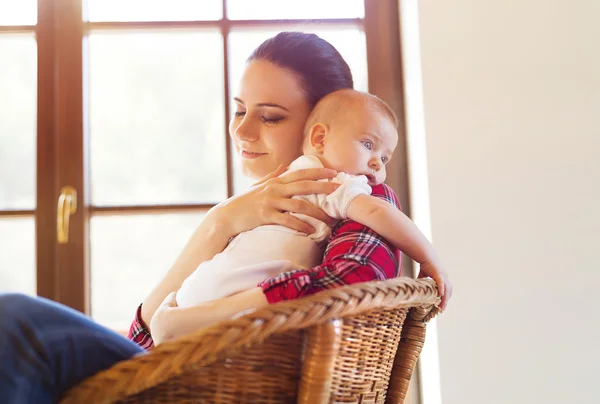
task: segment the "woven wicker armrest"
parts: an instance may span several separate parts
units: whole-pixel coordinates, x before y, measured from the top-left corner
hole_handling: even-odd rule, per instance
[[[361,283],[325,291],[301,299],[274,304],[261,309],[242,313],[232,320],[223,322],[174,341],[165,343],[149,352],[119,363],[87,379],[67,392],[61,403],[164,402],[300,402],[299,392],[308,379],[306,373],[323,372],[330,376],[341,365],[335,359],[340,353],[341,326],[371,328],[377,332],[354,338],[348,335],[345,340],[386,338],[378,330],[389,329],[398,334],[393,349],[386,348],[387,356],[378,360],[390,362],[389,371],[382,382],[374,383],[373,391],[384,391],[373,400],[364,402],[384,402],[392,368],[402,367],[408,384],[424,338],[425,324],[438,313],[437,305],[440,301],[435,283],[429,279],[414,279],[403,277],[384,281]],[[417,336],[418,343],[415,352],[413,342],[407,355],[414,357],[408,366],[401,348],[396,351],[398,345],[410,339],[415,327],[402,329],[402,324],[410,321],[423,330],[423,336]],[[310,338],[325,346],[323,352],[314,354],[316,360],[313,371],[303,360],[310,352]],[[393,378],[389,383],[390,396],[400,403],[408,386]],[[389,341],[378,341],[379,345],[391,344]],[[329,380],[326,388],[338,382]],[[360,368],[367,366],[354,364]]]

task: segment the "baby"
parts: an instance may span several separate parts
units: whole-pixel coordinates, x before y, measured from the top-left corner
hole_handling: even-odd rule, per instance
[[[386,167],[398,143],[398,120],[388,105],[373,95],[353,90],[340,90],[326,96],[316,105],[307,121],[303,149],[304,154],[291,164],[288,171],[306,168],[321,167],[334,169],[339,172],[333,180],[341,185],[330,195],[318,195],[296,196],[316,205],[333,218],[340,220],[348,218],[369,227],[420,264],[422,273],[432,276],[442,271],[431,245],[409,218],[389,203],[370,195],[372,186],[383,183],[386,178]],[[178,307],[189,307],[254,288],[260,282],[286,271],[300,268],[309,269],[321,263],[323,251],[332,229],[323,222],[308,216],[293,214],[315,227],[315,233],[306,234],[278,225],[261,226],[234,237],[224,251],[199,266],[193,274],[184,281],[176,296]]]

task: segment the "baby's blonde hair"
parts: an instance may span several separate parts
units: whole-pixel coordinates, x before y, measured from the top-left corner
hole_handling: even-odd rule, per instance
[[[333,125],[339,119],[343,119],[346,113],[351,113],[351,108],[359,102],[361,107],[368,108],[374,112],[381,114],[392,122],[396,129],[399,125],[399,119],[395,113],[388,104],[378,97],[369,93],[351,89],[343,89],[331,93],[322,98],[315,106],[307,119],[304,129],[304,138],[303,149],[306,153],[310,148],[310,133],[311,129],[315,124],[320,123],[328,125]]]

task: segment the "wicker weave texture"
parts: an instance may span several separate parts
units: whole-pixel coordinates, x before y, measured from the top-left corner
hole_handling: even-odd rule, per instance
[[[204,403],[277,403],[296,402],[300,385],[332,390],[330,397],[319,402],[366,403],[402,402],[406,389],[401,379],[409,380],[424,339],[425,323],[439,312],[434,306],[440,302],[433,280],[398,278],[386,281],[362,283],[322,292],[312,296],[263,308],[160,346],[149,353],[119,363],[82,382],[63,397],[63,403],[140,403],[144,402],[175,403],[199,402]],[[340,324],[341,331],[329,332],[327,353],[311,350],[314,363],[304,363],[305,346],[311,335],[327,335],[311,332],[316,327],[323,327],[326,323]],[[311,369],[322,375],[322,380],[302,373]],[[411,328],[402,330],[408,308]]]
[[[344,322],[341,348],[336,359],[335,370],[332,387],[331,400],[337,403],[373,403],[384,404],[393,363],[401,333],[401,328],[406,316],[407,308],[390,310],[377,310],[348,319]]]
[[[158,403],[195,403],[218,404],[249,403],[266,404],[295,403],[301,366],[302,344],[302,331],[293,331],[269,337],[263,344],[245,348],[233,355],[227,355],[209,366],[192,370],[128,398],[117,402],[125,404]]]

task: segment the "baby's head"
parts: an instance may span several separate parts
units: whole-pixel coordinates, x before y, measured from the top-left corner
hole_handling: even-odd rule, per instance
[[[386,171],[385,166],[389,161],[397,145],[398,139],[398,118],[388,105],[376,96],[366,93],[348,89],[344,89],[331,93],[318,102],[309,117],[305,127],[304,154],[318,156],[325,166],[347,174],[368,176],[369,185],[374,186],[383,183],[386,178]]]

